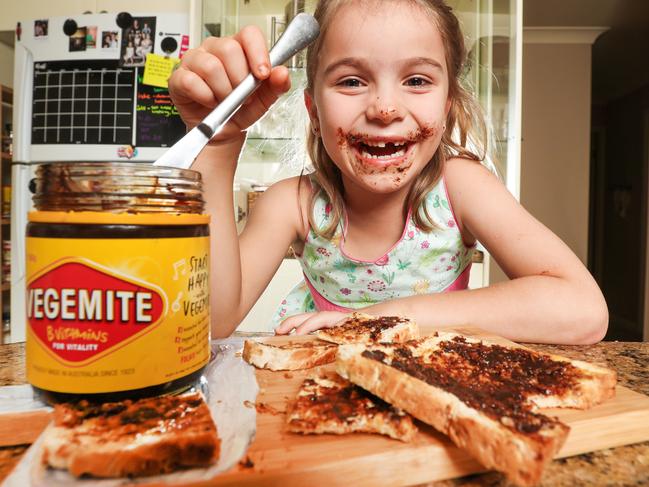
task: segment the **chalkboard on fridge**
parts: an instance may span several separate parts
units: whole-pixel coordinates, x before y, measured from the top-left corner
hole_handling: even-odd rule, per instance
[[[185,134],[185,127],[176,109],[172,103],[167,89],[142,84],[143,68],[119,67],[117,60],[73,60],[63,61],[34,62],[34,66],[31,144],[50,144],[54,145],[75,144],[133,145],[143,147],[167,147],[172,145]]]
[[[186,130],[176,108],[172,102],[167,89],[142,84],[142,72],[140,71],[137,77],[136,128],[136,147],[164,147],[171,146],[185,134]]]
[[[135,78],[135,68],[120,68],[114,60],[102,61],[51,61],[34,63],[32,123],[31,144],[130,144],[132,140],[133,116],[133,102]]]

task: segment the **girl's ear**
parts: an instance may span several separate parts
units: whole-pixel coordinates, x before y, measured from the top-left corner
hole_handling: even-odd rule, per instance
[[[312,97],[307,90],[304,90],[304,100],[306,108],[313,126],[316,126],[317,114],[317,109],[314,102]]]

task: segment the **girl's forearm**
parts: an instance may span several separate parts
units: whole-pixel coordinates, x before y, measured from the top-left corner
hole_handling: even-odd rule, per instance
[[[413,319],[423,327],[475,326],[516,341],[538,343],[588,344],[602,340],[608,325],[608,313],[604,299],[595,282],[571,282],[562,278],[546,276],[528,276],[478,289],[408,297],[374,305],[363,310],[373,314],[399,314]]]
[[[241,138],[234,141],[206,146],[194,163],[192,168],[201,172],[203,178],[206,212],[211,215],[210,232],[210,289],[211,327],[213,337],[222,337],[230,335],[238,325],[239,305],[241,301],[241,263],[238,236],[234,217],[233,184],[237,163],[245,138],[243,133]]]

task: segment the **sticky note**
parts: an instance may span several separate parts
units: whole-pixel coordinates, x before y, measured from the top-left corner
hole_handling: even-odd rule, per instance
[[[177,58],[171,58],[151,53],[146,55],[146,58],[142,83],[144,84],[164,88],[168,88],[168,80],[172,72],[175,65],[181,61]]]

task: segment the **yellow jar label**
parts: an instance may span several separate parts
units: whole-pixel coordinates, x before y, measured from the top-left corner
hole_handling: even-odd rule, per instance
[[[209,360],[209,237],[114,239],[83,239],[27,237],[27,339],[26,350],[27,378],[30,383],[45,390],[67,393],[105,393],[132,390],[166,383],[183,377],[203,367]]]

